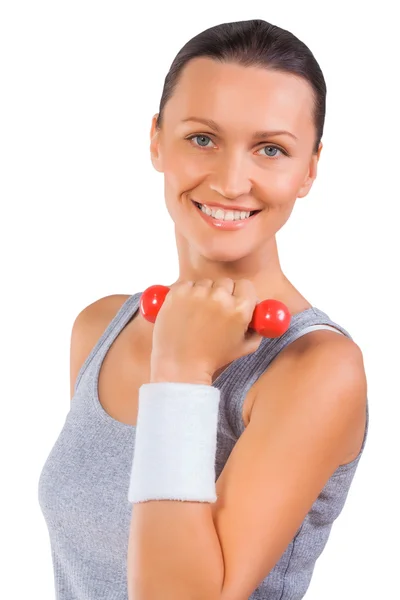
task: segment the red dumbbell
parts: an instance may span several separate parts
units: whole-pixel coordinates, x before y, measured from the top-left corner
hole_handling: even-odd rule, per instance
[[[274,299],[267,299],[257,304],[254,310],[252,318],[249,327],[264,337],[271,338],[279,337],[286,332],[290,325],[291,317],[289,310],[284,303]],[[149,322],[154,323],[158,313],[170,289],[169,287],[161,285],[153,285],[145,290],[142,294],[140,300],[140,311],[143,317]]]

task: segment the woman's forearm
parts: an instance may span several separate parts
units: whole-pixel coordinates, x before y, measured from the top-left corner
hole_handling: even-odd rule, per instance
[[[196,374],[153,372],[150,384],[142,386],[139,392],[139,408],[134,457],[130,484],[129,497],[133,502],[127,564],[129,600],[219,600],[224,578],[223,556],[220,543],[213,521],[211,502],[216,501],[215,476],[215,461],[219,391],[211,386],[211,381]]]
[[[134,503],[133,507],[128,550],[128,576],[129,600],[216,600],[220,598],[224,574],[223,558],[220,543],[213,523],[211,505],[205,502],[188,502],[163,500]]]

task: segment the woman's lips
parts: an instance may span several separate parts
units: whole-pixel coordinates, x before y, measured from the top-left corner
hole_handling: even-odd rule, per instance
[[[198,202],[193,199],[191,200],[196,204],[201,204],[202,206],[206,206],[210,208],[220,208],[224,210],[225,211],[230,211],[249,212],[253,212],[261,210],[262,209],[258,209],[246,207],[229,205],[223,205],[219,203],[202,203]]]
[[[241,229],[251,224],[261,211],[259,211],[249,217],[245,219],[236,220],[232,221],[226,220],[216,219],[208,215],[199,208],[194,200],[192,200],[193,205],[195,209],[200,215],[206,223],[215,228],[221,230],[234,230]]]

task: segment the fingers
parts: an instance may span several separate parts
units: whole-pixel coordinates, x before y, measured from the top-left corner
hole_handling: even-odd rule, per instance
[[[213,285],[213,280],[208,278],[203,279],[199,280],[198,280],[194,282],[194,286],[196,287],[200,287],[211,288]]]
[[[177,281],[170,285],[169,287],[171,292],[181,288],[185,289],[189,288],[193,286],[195,282],[190,280],[180,280],[182,281]]]
[[[235,288],[235,283],[232,279],[228,278],[222,278],[214,280],[206,278],[194,282],[193,287],[204,292],[209,292],[213,296],[223,297],[225,294],[231,296],[232,296]]]
[[[256,303],[258,299],[257,297],[256,290],[254,284],[250,280],[246,279],[240,279],[235,282],[235,286],[234,290],[233,295],[238,298],[245,298],[252,302]]]
[[[235,286],[235,282],[230,278],[221,278],[219,279],[214,281],[213,284],[213,289],[216,290],[223,288],[222,289],[227,291],[230,295],[234,295]]]
[[[254,285],[250,280],[246,279],[234,280],[226,277],[214,280],[207,278],[195,281],[182,281],[172,284],[171,288],[176,290],[179,288],[183,293],[188,292],[191,288],[199,291],[197,292],[207,293],[207,291],[213,295],[216,293],[215,295],[220,296],[223,291],[235,298],[241,306],[242,302],[249,306],[254,307],[258,301]]]
[[[254,284],[249,280],[245,279],[241,279],[236,282],[233,297],[234,295],[237,312],[246,324],[250,323],[254,309],[257,303],[257,296]]]

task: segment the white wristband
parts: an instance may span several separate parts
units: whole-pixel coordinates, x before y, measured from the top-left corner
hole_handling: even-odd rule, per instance
[[[213,502],[217,500],[215,481],[215,464],[220,390],[210,385],[167,382],[143,384],[139,389],[139,401],[135,443],[128,495],[128,500],[133,503],[163,499],[204,502]]]
[[[220,390],[209,385],[186,383],[174,383],[173,382],[146,383],[139,388],[139,402],[135,443],[128,496],[129,502],[144,502],[148,500],[182,500],[200,502],[213,502],[217,500],[215,481],[215,457],[217,446],[217,433]]]

